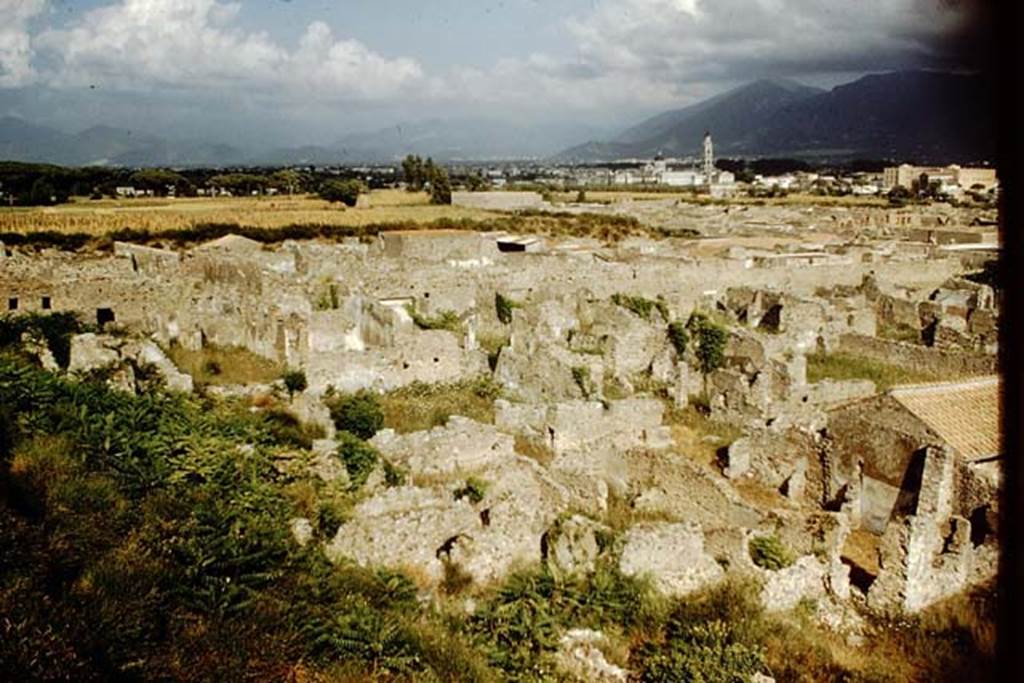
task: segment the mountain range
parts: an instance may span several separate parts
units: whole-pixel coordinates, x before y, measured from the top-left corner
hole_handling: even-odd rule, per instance
[[[911,160],[936,163],[980,161],[991,158],[994,152],[990,98],[981,76],[921,71],[909,71],[870,75],[826,91],[788,80],[770,79],[756,81],[691,106],[659,114],[627,129],[609,141],[593,141],[561,151],[552,158],[565,162],[588,162],[650,157],[660,154],[677,157],[699,156],[705,130],[711,132],[717,156],[756,157],[774,156],[832,160],[859,158]]]
[[[870,75],[826,91],[789,80],[767,79],[750,83],[685,108],[666,111],[611,136],[609,130],[573,123],[528,126],[487,119],[434,119],[345,134],[334,142],[297,147],[247,149],[211,141],[168,139],[153,134],[99,125],[70,134],[11,116],[0,118],[0,160],[44,162],[66,165],[169,166],[314,165],[394,161],[412,153],[442,161],[546,158],[558,162],[593,162],[664,155],[678,157],[699,156],[704,131],[712,132],[717,157],[748,157],[783,156],[823,160],[885,158],[940,163],[984,160],[993,157],[992,113],[984,81],[980,76],[918,71]],[[566,149],[566,144],[591,139]]]

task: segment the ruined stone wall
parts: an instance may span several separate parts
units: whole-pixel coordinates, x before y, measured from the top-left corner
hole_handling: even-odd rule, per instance
[[[845,334],[840,337],[838,351],[857,355],[923,372],[946,376],[994,374],[998,372],[998,360],[996,356],[946,349],[939,349],[856,334]]]
[[[922,450],[927,444],[939,442],[939,437],[891,397],[882,394],[835,409],[828,414],[827,436],[830,443],[826,489],[836,495],[845,488],[856,499],[862,526],[880,534],[893,516],[912,512],[920,480]]]

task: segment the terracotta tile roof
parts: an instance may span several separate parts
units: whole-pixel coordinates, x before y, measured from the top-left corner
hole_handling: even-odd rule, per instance
[[[999,376],[988,376],[958,382],[909,385],[894,388],[889,392],[892,397],[935,432],[965,459],[974,460],[1002,454],[1000,414],[1001,410],[1001,382]]]

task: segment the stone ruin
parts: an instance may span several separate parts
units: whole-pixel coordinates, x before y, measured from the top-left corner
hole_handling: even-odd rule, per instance
[[[334,432],[322,399],[327,389],[387,391],[416,383],[447,383],[489,375],[504,387],[491,425],[454,415],[443,425],[405,435],[381,430],[371,442],[388,464],[407,472],[406,483],[390,486],[382,464],[370,475],[354,508],[324,549],[331,559],[407,569],[435,588],[454,565],[481,586],[499,580],[520,565],[544,563],[555,573],[592,572],[598,558],[613,552],[624,575],[649,575],[666,594],[685,595],[739,571],[760,578],[765,607],[787,610],[806,598],[821,602],[820,617],[856,630],[858,609],[910,613],[993,577],[998,551],[998,449],[978,461],[869,380],[808,380],[808,355],[833,352],[902,353],[910,364],[993,372],[1000,297],[991,288],[963,278],[965,263],[955,254],[934,251],[875,258],[885,247],[856,241],[822,250],[824,257],[709,256],[682,239],[604,245],[584,240],[541,240],[543,248],[509,250],[505,234],[422,230],[330,243],[289,241],[273,248],[235,235],[183,251],[116,242],[111,254],[11,253],[0,276],[10,312],[76,311],[102,330],[72,340],[71,372],[110,368],[109,381],[127,391],[139,390],[139,367],[153,368],[173,390],[193,391],[193,379],[173,366],[163,349],[235,346],[307,373],[309,388],[290,403],[293,412]],[[691,348],[680,357],[665,333],[668,322],[685,319],[698,309],[729,330],[722,366],[703,376]],[[594,660],[593,634],[580,631],[563,643],[565,666],[596,666],[608,680],[624,680],[614,666]],[[318,478],[345,487],[348,475],[333,456],[336,440],[317,440],[305,466]],[[788,567],[768,570],[752,561],[750,543],[765,534],[777,536],[795,555]],[[735,439],[696,434],[669,417],[672,411],[697,411],[694,402],[706,403],[704,420],[734,430]],[[863,567],[848,555],[848,540],[855,534],[872,537],[878,568]],[[916,346],[878,337],[883,330],[899,327],[917,331]],[[642,297],[653,304],[646,316],[614,301],[615,295]],[[295,519],[291,530],[298,543],[312,543],[310,520]],[[458,495],[471,478],[488,483],[479,501]],[[625,528],[612,532],[612,513],[629,517]],[[495,302],[499,295],[511,304],[505,321]],[[714,463],[694,456],[704,448],[716,453]]]

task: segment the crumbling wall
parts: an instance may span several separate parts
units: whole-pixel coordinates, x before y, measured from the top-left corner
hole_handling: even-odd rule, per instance
[[[845,334],[840,337],[838,351],[862,356],[883,362],[941,376],[978,375],[994,374],[998,372],[997,356],[946,349],[938,349],[907,343],[881,339],[857,334]]]
[[[971,543],[971,526],[969,521],[954,513],[954,475],[956,468],[955,455],[948,448],[930,447],[925,452],[924,465],[915,513],[897,525],[892,525],[883,538],[880,556],[880,573],[868,591],[868,606],[882,612],[916,612],[944,598],[963,591],[974,580],[994,575],[995,566],[990,566],[987,571],[975,565],[990,558],[985,554],[977,552]]]

